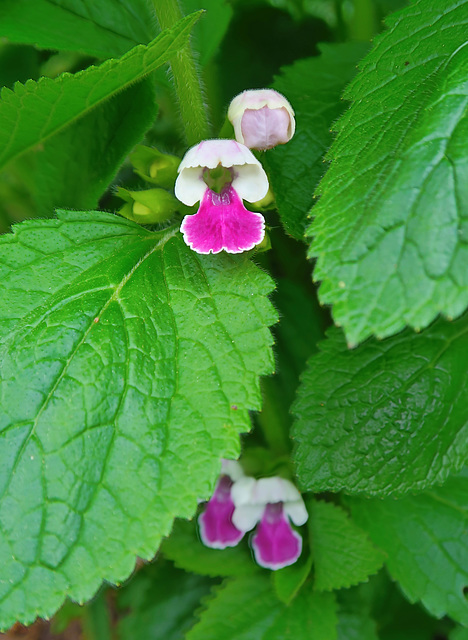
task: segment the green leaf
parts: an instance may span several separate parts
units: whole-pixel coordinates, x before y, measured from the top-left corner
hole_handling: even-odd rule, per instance
[[[114,178],[118,169],[132,148],[140,141],[155,119],[156,108],[152,83],[148,78],[115,96],[36,148],[18,158],[16,164],[28,188],[38,216],[49,217],[56,208],[92,209],[97,206],[100,198]]]
[[[32,44],[42,48],[75,51],[102,58],[118,57],[136,45],[148,43],[156,34],[154,14],[150,11],[150,5],[144,0],[125,0],[117,2],[113,0],[58,0],[3,0],[0,4],[0,35],[14,42]]]
[[[344,111],[345,103],[340,99],[344,88],[356,73],[356,65],[368,49],[368,45],[361,43],[345,43],[347,44],[320,45],[321,56],[298,61],[289,67],[282,68],[280,76],[275,79],[273,88],[284,94],[291,103],[295,111],[297,123],[295,136],[285,145],[279,146],[265,154],[265,161],[281,220],[287,232],[297,239],[303,239],[308,214],[314,202],[313,192],[324,172],[323,157],[331,142],[330,124]]]
[[[144,568],[118,593],[116,606],[122,613],[117,627],[119,640],[183,640],[185,634],[195,621],[194,611],[199,605],[201,599],[208,594],[212,581],[174,568],[171,564],[158,562],[154,565]]]
[[[273,584],[277,597],[283,602],[288,605],[295,597],[309,576],[312,567],[313,559],[309,553],[304,561],[302,557],[294,564],[273,572],[272,576]]]
[[[145,560],[153,556],[162,537],[169,533],[174,516],[192,517],[198,499],[209,498],[220,469],[220,459],[239,456],[239,434],[250,428],[249,410],[261,408],[258,375],[272,372],[271,335],[267,328],[277,317],[266,296],[272,289],[272,281],[243,255],[200,256],[189,249],[174,228],[154,234],[127,220],[101,212],[59,212],[59,219],[24,222],[0,240],[0,361],[2,365],[0,389],[0,531],[0,566],[0,627],[8,627],[16,618],[28,623],[37,615],[49,617],[67,595],[80,602],[91,597],[103,579],[115,584],[125,579],[133,569],[136,554]]]
[[[433,488],[422,495],[409,497],[399,500],[368,500],[355,498],[349,499],[354,519],[367,531],[374,542],[388,554],[387,566],[392,577],[398,581],[407,598],[412,602],[421,601],[431,614],[438,618],[447,615],[468,626],[468,601],[464,593],[468,583],[468,548],[466,542],[466,533],[468,529],[468,469],[456,476],[451,478],[440,488]]]
[[[373,546],[366,534],[355,525],[343,509],[332,503],[314,500],[308,502],[309,518],[308,523],[311,547],[314,560],[315,574],[314,588],[320,591],[330,591],[336,589],[347,588],[367,580],[368,576],[377,572],[384,562],[384,554]]]
[[[457,628],[453,630],[449,636],[449,640],[468,640],[468,628],[458,627]]]
[[[3,124],[0,130],[0,166],[4,166],[9,161],[61,131],[102,103],[146,76],[171,58],[187,41],[191,28],[200,15],[196,14],[183,19],[174,28],[165,31],[147,46],[139,45],[117,60],[109,60],[97,67],[90,67],[73,75],[66,73],[55,79],[42,78],[37,82],[27,81],[24,85],[17,83],[14,92],[6,88],[1,91],[0,118]]]
[[[271,583],[267,576],[261,573],[250,577],[245,576],[225,581],[221,586],[214,589],[212,597],[205,601],[205,609],[200,616],[200,620],[186,636],[187,640],[270,640],[336,640],[336,606],[333,594],[314,593],[310,586],[304,588],[289,607],[278,601],[272,589]]]
[[[335,127],[339,133],[328,155],[332,163],[317,191],[321,197],[313,212],[315,217],[309,232],[313,237],[310,255],[318,258],[313,279],[322,280],[319,295],[323,303],[332,304],[335,322],[343,326],[349,343],[353,345],[373,334],[383,338],[399,331],[406,325],[423,329],[441,312],[448,317],[457,317],[468,306],[468,225],[468,147],[467,87],[468,59],[466,45],[467,0],[419,0],[387,21],[390,29],[376,39],[374,48],[361,64],[361,70],[344,96],[354,103]]]
[[[468,455],[468,427],[466,407],[468,400],[468,375],[465,356],[468,351],[468,314],[452,323],[440,320],[418,335],[408,330],[384,341],[370,340],[355,350],[347,349],[342,333],[336,329],[329,331],[329,339],[320,344],[321,353],[311,358],[293,409],[298,418],[293,432],[298,445],[295,453],[298,475],[304,489],[317,492],[327,490],[374,495],[402,494],[411,491],[419,491],[430,485],[445,480],[450,473],[462,467]]]
[[[197,535],[195,522],[177,520],[169,537],[163,541],[160,549],[164,556],[173,561],[177,567],[195,573],[214,577],[221,576],[233,576],[253,573],[258,570],[257,566],[248,550],[242,545],[221,550],[213,549],[204,546]]]

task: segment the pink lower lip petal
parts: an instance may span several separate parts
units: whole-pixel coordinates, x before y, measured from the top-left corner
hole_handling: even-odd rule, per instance
[[[195,251],[202,254],[217,253],[223,250],[229,253],[239,253],[250,250],[262,241],[264,236],[264,219],[261,214],[248,211],[233,188],[229,186],[219,194],[207,189],[201,202],[198,212],[194,215],[185,216],[181,228],[186,244]]]

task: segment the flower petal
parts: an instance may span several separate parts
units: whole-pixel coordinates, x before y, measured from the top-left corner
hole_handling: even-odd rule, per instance
[[[293,530],[288,520],[283,511],[283,505],[279,503],[267,505],[260,523],[257,528],[256,532],[252,539],[252,545],[257,563],[261,566],[269,569],[276,570],[292,564],[298,560],[302,550],[302,538],[297,532]]]
[[[224,189],[219,195],[207,188],[197,214],[186,216],[183,221],[181,227],[185,242],[195,251],[202,254],[217,253],[224,250],[230,253],[240,253],[251,249],[262,241],[264,236],[264,219],[261,214],[248,211],[244,206],[233,186]]]
[[[202,541],[205,546],[218,549],[222,549],[229,547],[236,546],[243,537],[245,533],[237,529],[232,522],[232,517],[234,510],[234,504],[231,498],[231,488],[233,484],[232,480],[228,476],[224,475],[220,477],[212,497],[198,519],[200,535]]]
[[[228,168],[233,168],[234,176],[232,186],[241,198],[251,202],[255,202],[264,198],[269,188],[268,179],[262,166],[249,149],[243,145],[233,140],[215,139],[200,142],[189,150],[181,161],[178,169],[179,175],[175,184],[175,196],[186,205],[191,206],[202,199],[208,188],[203,178],[203,172],[205,168],[214,169],[219,165]]]

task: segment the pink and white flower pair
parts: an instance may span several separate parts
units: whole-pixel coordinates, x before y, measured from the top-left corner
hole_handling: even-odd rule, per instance
[[[215,491],[205,510],[199,517],[199,523],[201,539],[206,546],[219,549],[237,545],[246,533],[256,527],[251,543],[257,563],[266,568],[276,570],[294,563],[300,556],[302,549],[302,538],[292,527],[290,521],[299,526],[304,525],[308,517],[301,495],[291,482],[280,477],[263,478],[258,480],[244,475],[239,464],[228,461],[223,464],[222,473],[216,486]]]

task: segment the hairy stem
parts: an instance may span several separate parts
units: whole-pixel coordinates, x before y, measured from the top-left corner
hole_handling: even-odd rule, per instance
[[[202,84],[193,55],[192,49],[189,43],[184,49],[180,50],[170,62],[174,80],[176,94],[179,105],[186,140],[190,147],[204,139],[211,137],[207,116],[202,94]],[[183,15],[177,0],[152,0],[157,18],[162,30],[171,27],[181,19]]]

